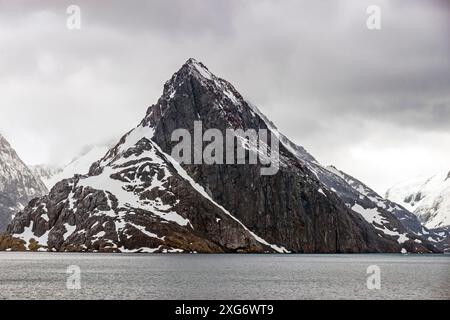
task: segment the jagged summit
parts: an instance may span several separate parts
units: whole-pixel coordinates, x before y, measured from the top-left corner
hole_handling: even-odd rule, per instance
[[[213,74],[212,74],[206,65],[205,65],[201,62],[193,58],[189,58],[182,66],[179,71],[174,74],[179,74],[184,72],[182,71],[187,71],[188,74],[207,80],[212,80],[216,78],[218,78]]]
[[[188,81],[189,77],[194,77],[202,81],[213,81],[217,79],[202,62],[200,62],[193,58],[190,58],[182,65],[178,71],[174,73],[172,77],[165,83],[164,92],[170,95],[173,91],[170,89],[176,89],[177,85],[184,81]]]
[[[183,85],[183,83],[188,83],[195,79],[200,84],[214,91],[220,90],[225,94],[235,103],[239,103],[239,100],[243,100],[239,93],[232,84],[225,80],[216,76],[202,63],[193,58],[189,58],[181,67],[165,84],[164,89],[163,97],[169,99],[174,97],[179,87]]]
[[[185,67],[189,68],[197,72],[204,77],[207,78],[211,77],[212,75],[209,70],[203,63],[199,61],[194,58],[189,58],[182,67],[182,68]]]

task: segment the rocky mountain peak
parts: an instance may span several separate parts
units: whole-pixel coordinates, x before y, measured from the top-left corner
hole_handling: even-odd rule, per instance
[[[181,68],[186,68],[190,70],[196,74],[198,76],[202,77],[206,79],[211,79],[209,78],[215,77],[203,63],[193,58],[189,58]]]
[[[11,179],[16,179],[20,178],[19,173],[23,172],[27,174],[31,174],[31,172],[27,166],[23,162],[19,157],[16,152],[11,146],[9,142],[4,137],[0,135],[0,180],[5,181]],[[0,183],[0,191],[2,190],[1,186],[6,187]]]
[[[0,134],[0,152],[5,155],[8,154],[11,156],[13,156],[15,153],[11,146],[4,136]]]
[[[6,141],[6,140],[0,132],[0,146],[2,146]]]
[[[176,95],[179,90],[183,91],[183,85],[190,85],[194,87],[200,87],[212,94],[218,95],[218,103],[220,103],[224,95],[232,104],[239,105],[243,103],[243,99],[239,92],[234,87],[231,83],[213,74],[203,63],[191,58],[172,76],[172,78],[166,82],[163,97],[171,99]]]
[[[202,121],[205,129],[214,128],[223,129],[227,128],[242,129],[267,127],[266,123],[259,115],[255,108],[246,101],[230,82],[214,75],[203,63],[191,58],[165,83],[163,94],[156,104],[148,108],[146,117],[142,122],[143,126],[153,127],[157,132],[160,121],[172,124],[178,128],[186,128],[182,122]]]
[[[7,225],[18,211],[27,205],[28,201],[35,197],[43,195],[48,191],[40,179],[36,177],[30,169],[20,158],[5,137],[0,134],[0,232],[5,230]]]
[[[176,73],[165,83],[163,96],[167,98],[167,97],[172,98],[176,92],[177,88],[181,86],[184,82],[188,82],[192,80],[196,80],[205,86],[209,82],[217,80],[217,77],[214,76],[204,64],[198,61],[193,58],[191,58],[186,61]]]
[[[412,252],[429,252],[437,249],[428,243],[416,242],[392,215],[392,222],[378,216],[371,201],[365,208],[343,200],[344,196],[325,183],[331,173],[322,167],[301,147],[280,134],[280,169],[273,175],[261,175],[260,164],[233,164],[179,163],[170,156],[174,145],[171,136],[175,129],[185,129],[193,133],[196,121],[202,121],[204,129],[216,129],[224,135],[227,129],[268,129],[273,132],[277,129],[257,108],[248,103],[230,83],[214,75],[202,63],[190,58],[165,84],[163,94],[155,104],[151,106],[138,126],[127,133],[99,160],[92,165],[88,174],[61,181],[54,186],[49,195],[36,200],[18,214],[8,228],[8,234],[23,241],[24,247],[58,251],[187,252],[397,252],[405,250]],[[343,178],[334,187],[344,186],[348,189],[353,189]],[[248,153],[257,152],[255,148],[247,147]]]

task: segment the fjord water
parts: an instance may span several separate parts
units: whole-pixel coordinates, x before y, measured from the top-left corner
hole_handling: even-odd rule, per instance
[[[0,257],[0,299],[450,299],[450,255],[397,255],[393,254],[351,255],[263,255],[139,254],[93,254],[59,253],[23,253],[1,252]],[[81,289],[67,289],[67,268],[72,265],[79,266],[81,271]],[[367,268],[371,265],[376,265],[380,268],[381,289],[368,290],[367,285]]]

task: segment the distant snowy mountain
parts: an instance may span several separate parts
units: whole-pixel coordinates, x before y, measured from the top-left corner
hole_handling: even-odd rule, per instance
[[[400,204],[415,214],[423,222],[425,226],[431,229],[442,228],[450,226],[450,171],[444,171],[429,177],[422,177],[400,183],[387,190],[386,197],[392,201]]]
[[[32,170],[20,159],[16,152],[2,135],[0,135],[0,232],[5,231],[6,227],[15,215],[27,205],[30,200],[36,197],[41,196],[47,193],[47,189],[41,180],[33,174]]]
[[[62,172],[62,168],[56,166],[44,165],[30,165],[29,168],[31,169],[35,176],[40,178],[42,182],[46,185],[47,189],[50,190],[52,186],[48,184],[48,181],[54,177]]]
[[[49,190],[58,182],[64,179],[70,178],[77,174],[84,174],[88,173],[90,166],[96,161],[101,158],[107,153],[111,146],[105,145],[101,146],[91,146],[89,147],[65,166],[61,168],[43,165],[32,166],[31,168],[36,175],[39,176]]]

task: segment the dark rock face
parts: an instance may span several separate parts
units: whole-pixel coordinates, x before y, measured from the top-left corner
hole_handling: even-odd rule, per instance
[[[291,251],[300,252],[352,252],[385,250],[383,244],[376,240],[375,235],[356,215],[351,212],[332,194],[324,195],[319,192],[321,186],[302,165],[283,148],[281,152],[286,164],[275,176],[261,176],[260,165],[183,165],[189,174],[201,185],[210,192],[214,199],[221,204],[246,225],[269,242],[283,245]],[[224,135],[227,128],[256,129],[268,129],[264,121],[255,114],[250,107],[230,84],[209,74],[205,79],[197,68],[207,69],[191,60],[165,85],[164,93],[158,104],[150,107],[143,124],[152,126],[155,130],[153,139],[166,153],[170,153],[175,143],[171,143],[171,136],[174,129],[184,128],[194,134],[194,121],[201,120],[203,124],[203,129],[219,129]],[[372,244],[368,244],[364,236],[375,238]]]
[[[0,233],[6,230],[7,225],[11,222],[13,216],[19,211],[23,209],[32,198],[41,196],[47,193],[47,189],[40,179],[34,176],[30,169],[24,164],[15,151],[4,137],[0,134]]]
[[[214,198],[231,212],[246,225],[272,243],[278,243],[296,252],[351,252],[374,251],[399,251],[400,242],[394,245],[378,241],[380,236],[395,240],[397,238],[366,227],[360,216],[348,209],[341,194],[333,192],[313,168],[311,164],[316,163],[315,159],[302,148],[293,144],[286,138],[282,136],[280,149],[283,165],[280,171],[274,176],[261,176],[259,166],[247,165],[188,165],[184,166],[194,179],[210,191]],[[185,66],[166,83],[164,93],[158,104],[150,107],[143,123],[155,128],[154,140],[168,153],[172,150],[171,133],[178,128],[184,128],[193,133],[193,121],[201,119],[204,129],[217,128],[224,133],[227,128],[256,129],[273,129],[273,125],[254,107],[248,104],[231,84],[213,75],[202,65],[194,61],[189,61]],[[417,242],[413,242],[417,237],[412,234],[408,244],[401,246],[411,248],[413,252],[419,250],[435,250],[432,244],[426,243],[425,248]],[[393,214],[386,211],[391,228],[400,233],[409,233]],[[370,208],[374,203],[367,203],[365,208]],[[349,189],[354,189],[344,182]]]
[[[434,247],[412,236],[400,242],[397,236],[383,232],[370,223],[360,213],[353,211],[343,199],[322,181],[310,165],[315,159],[281,135],[279,171],[274,175],[261,175],[261,164],[178,164],[170,155],[176,142],[170,141],[174,129],[185,129],[194,134],[194,121],[202,121],[203,129],[217,129],[225,135],[226,129],[268,129],[275,132],[273,125],[254,107],[248,104],[231,84],[211,74],[207,68],[191,58],[165,85],[163,94],[158,103],[150,107],[139,126],[125,135],[104,157],[92,165],[88,175],[75,177],[58,183],[47,196],[33,202],[17,216],[8,228],[8,233],[25,241],[25,246],[31,246],[30,233],[38,244],[47,246],[48,250],[73,251],[216,252],[315,252],[329,253],[340,252],[400,252],[403,248],[410,252],[424,252],[437,251]],[[402,226],[393,215],[392,220],[399,232]],[[256,151],[248,146],[248,154]]]

